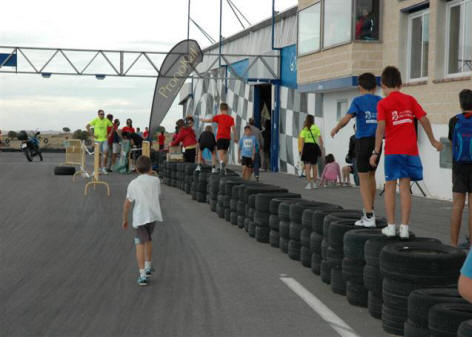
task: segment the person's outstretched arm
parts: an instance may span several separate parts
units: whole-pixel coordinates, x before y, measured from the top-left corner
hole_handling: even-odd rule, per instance
[[[351,119],[352,119],[353,115],[349,113],[347,113],[338,123],[332,130],[330,134],[331,134],[331,137],[333,137],[344,127],[348,124]]]
[[[421,124],[431,144],[437,151],[442,151],[443,147],[442,143],[436,140],[433,133],[430,121],[429,120],[426,116],[423,116],[419,121]]]

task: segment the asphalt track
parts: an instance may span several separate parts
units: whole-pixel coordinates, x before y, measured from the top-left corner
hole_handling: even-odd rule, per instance
[[[199,204],[179,190],[163,186],[162,205],[165,221],[155,232],[153,259],[156,271],[148,287],[138,287],[136,283],[137,269],[134,255],[133,232],[121,230],[121,208],[127,184],[134,176],[109,175],[103,179],[110,183],[112,194],[109,199],[100,185],[87,196],[83,197],[84,179],[72,184],[71,177],[53,176],[53,169],[64,157],[59,154],[46,154],[44,163],[28,163],[20,153],[0,153],[0,336],[34,337],[39,336],[147,336],[284,337],[337,337],[341,336],[386,337],[381,327],[381,322],[370,317],[366,309],[350,306],[344,297],[336,295],[309,270],[268,245],[258,243],[244,232],[222,220],[209,210],[208,204]],[[354,330],[339,327],[339,322],[329,314],[323,304]],[[289,283],[299,288],[298,294],[289,287]]]

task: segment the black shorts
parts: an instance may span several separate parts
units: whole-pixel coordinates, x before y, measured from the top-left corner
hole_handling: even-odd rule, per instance
[[[472,193],[472,164],[460,164],[454,163],[452,178],[453,182],[453,187],[452,189],[454,193]]]
[[[252,158],[248,157],[242,157],[241,163],[242,165],[247,167],[249,168],[253,168],[254,164]]]
[[[144,225],[139,226],[136,229],[135,244],[143,244],[146,242],[151,242],[152,240],[151,236],[154,230],[155,224],[155,222],[151,222]]]
[[[321,151],[318,145],[314,143],[305,143],[303,147],[301,159],[301,161],[305,163],[306,164],[312,165],[316,165],[319,157],[321,155]]]
[[[361,173],[375,172],[377,168],[370,165],[370,159],[375,148],[375,137],[369,137],[367,138],[361,138],[356,140],[355,151],[356,156],[355,157],[358,172]],[[377,165],[380,160],[381,154],[377,155]]]
[[[202,152],[206,149],[207,149],[211,152],[214,152],[216,145],[215,143],[211,144],[207,143],[200,143],[199,146],[201,152],[202,150]]]
[[[159,144],[159,150],[163,150],[164,148],[164,144]]]
[[[185,149],[184,156],[184,161],[186,162],[193,163],[195,162],[196,152],[196,148],[192,148],[190,149]]]
[[[218,138],[216,145],[218,150],[223,150],[227,151],[229,149],[230,143],[230,139],[226,139],[223,138],[219,139]]]

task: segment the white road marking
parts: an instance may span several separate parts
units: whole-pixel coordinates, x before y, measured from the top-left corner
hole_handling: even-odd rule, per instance
[[[342,337],[360,337],[353,329],[331,310],[322,302],[299,283],[294,279],[290,277],[286,277],[285,275],[280,277],[280,280],[283,282],[308,305],[323,319]]]

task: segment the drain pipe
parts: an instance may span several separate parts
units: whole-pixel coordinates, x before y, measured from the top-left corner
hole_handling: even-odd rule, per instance
[[[279,172],[279,155],[280,143],[279,137],[280,115],[280,78],[278,79],[272,81],[273,86],[274,90],[274,106],[271,118],[271,140],[270,167],[272,172]],[[275,0],[272,0],[272,42],[271,44],[272,50],[275,50],[279,52],[278,73],[280,77],[281,72],[280,52],[281,48],[275,47]]]

